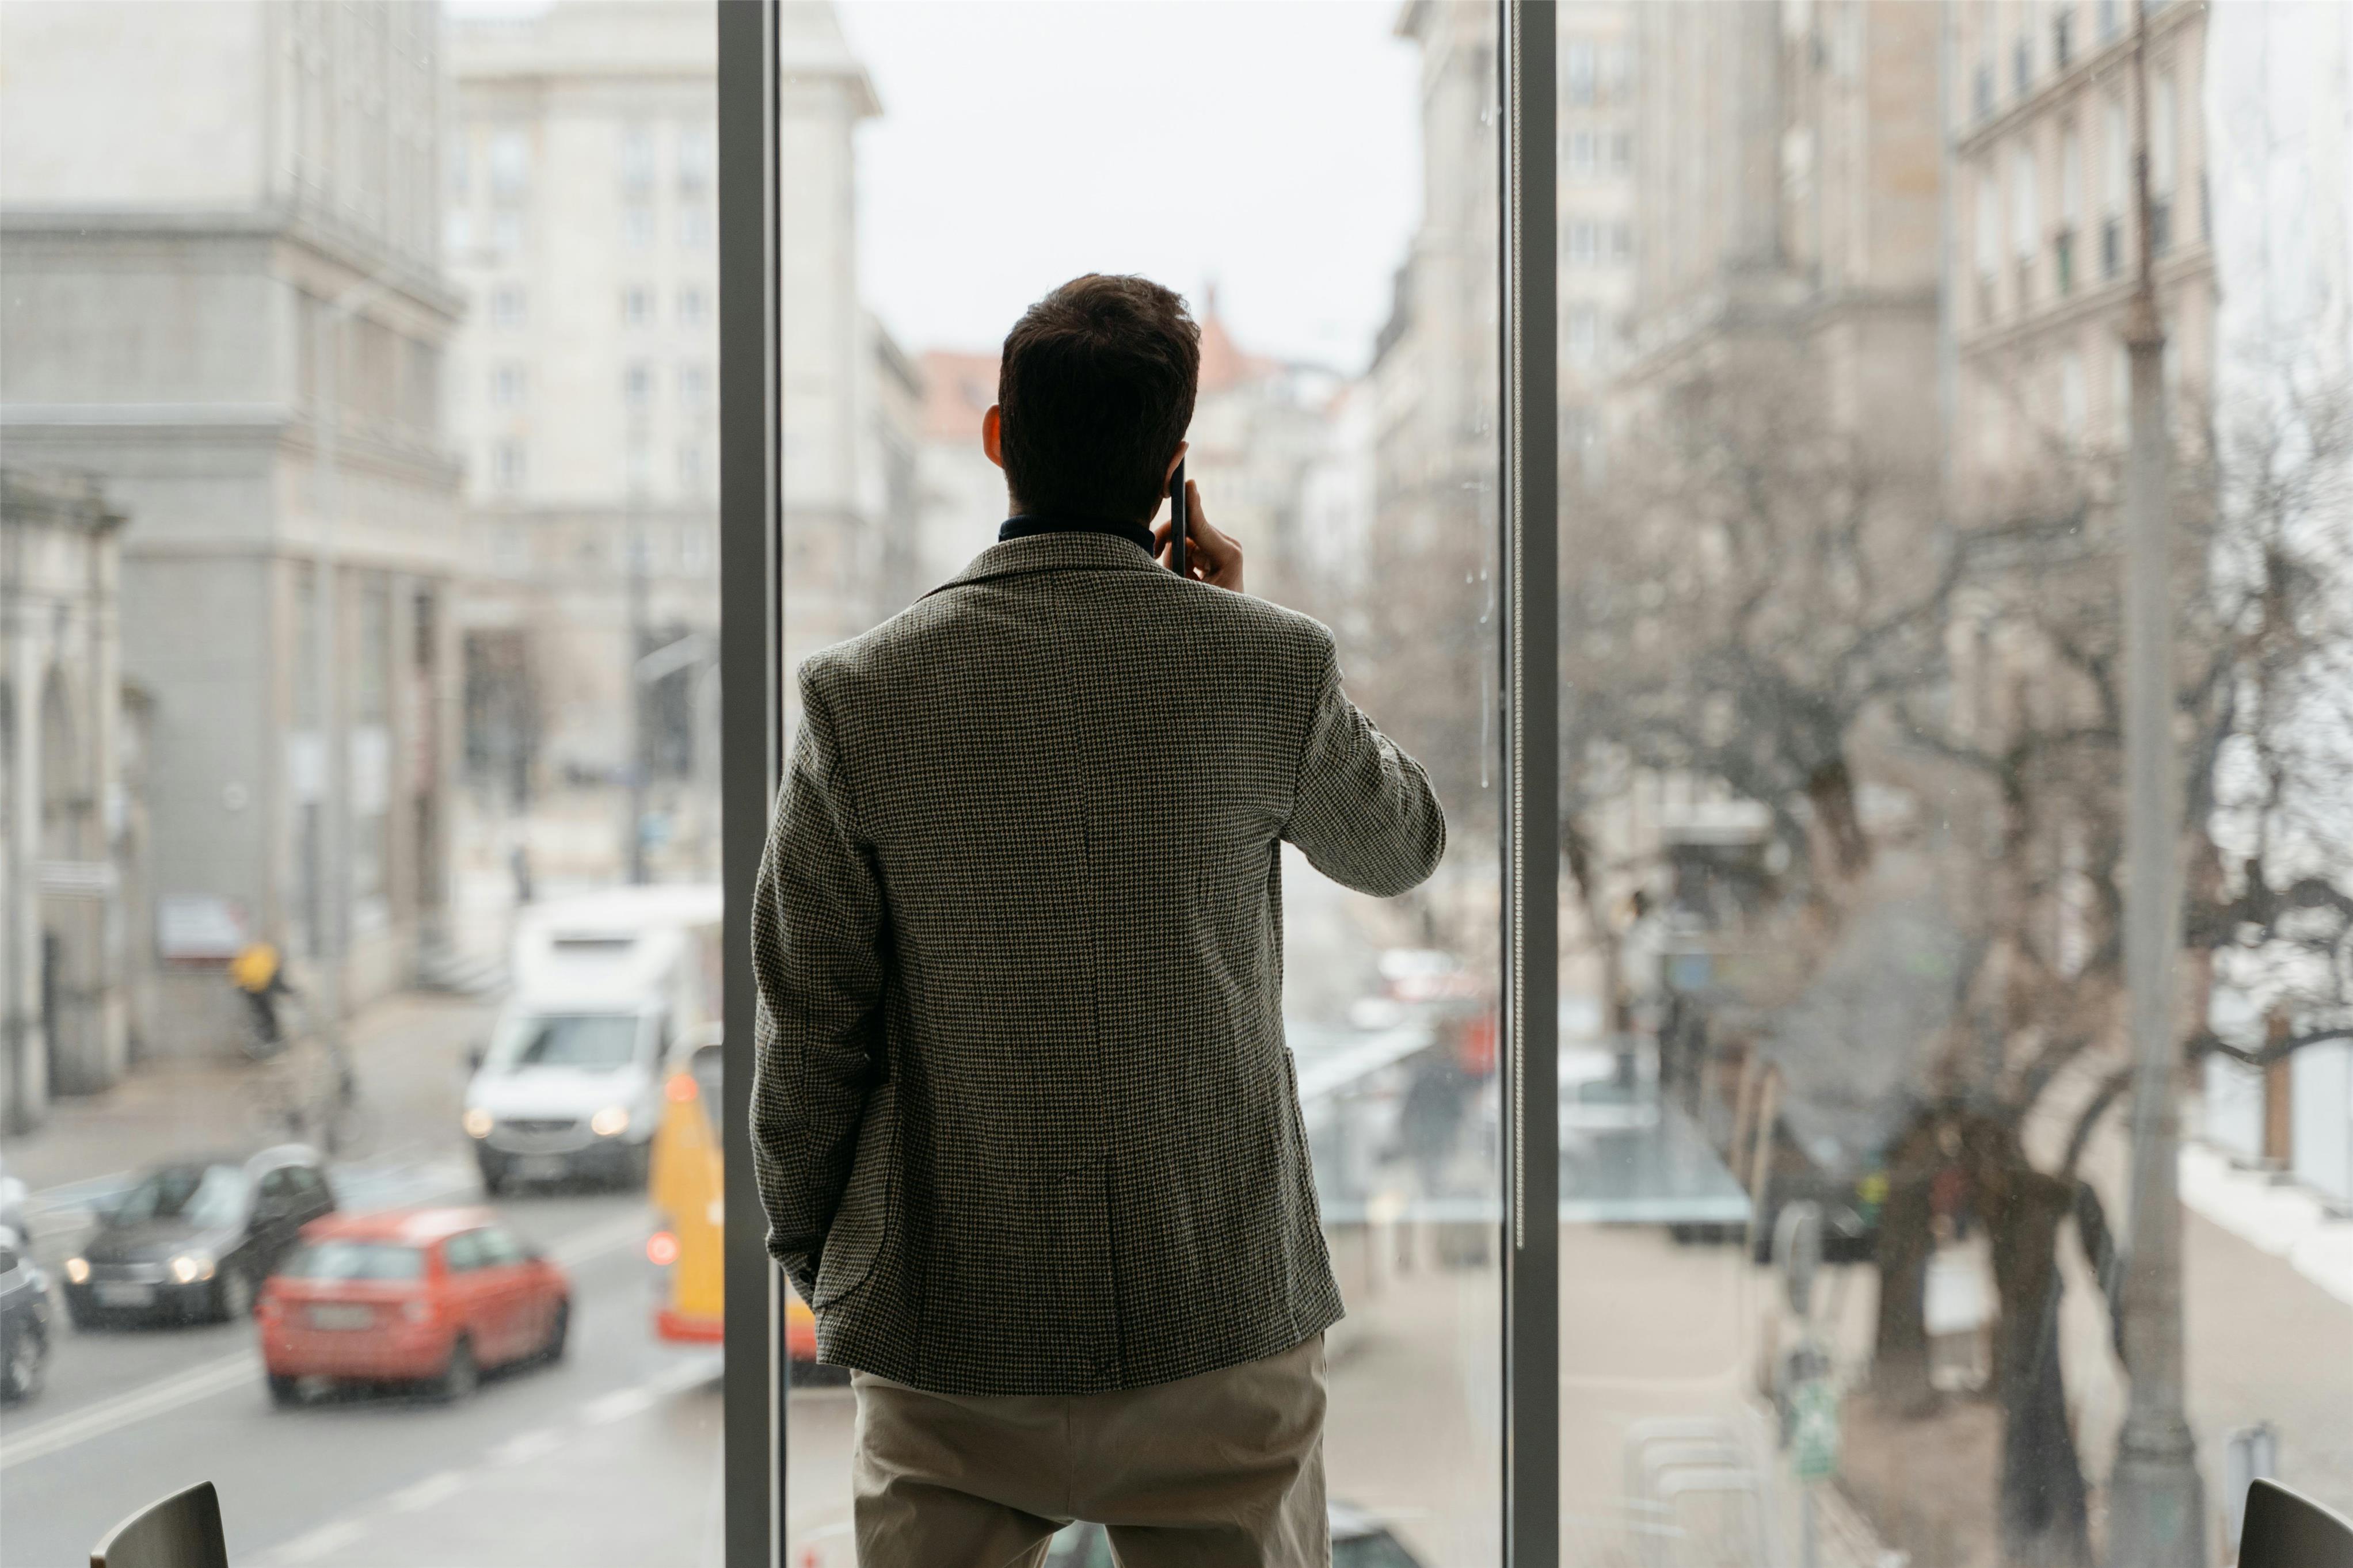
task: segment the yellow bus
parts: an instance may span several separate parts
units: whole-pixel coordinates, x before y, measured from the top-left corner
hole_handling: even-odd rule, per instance
[[[718,1343],[723,1339],[723,1160],[720,1127],[723,1048],[714,1037],[695,1047],[666,1078],[661,1115],[651,1151],[649,1190],[655,1214],[645,1252],[659,1272],[653,1330],[659,1338],[675,1342]],[[791,1361],[806,1365],[816,1363],[814,1315],[786,1286],[786,1342]]]

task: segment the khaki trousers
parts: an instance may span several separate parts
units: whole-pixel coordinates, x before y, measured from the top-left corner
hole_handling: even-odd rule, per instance
[[[1322,1336],[1272,1357],[1156,1386],[1086,1395],[957,1396],[927,1393],[865,1372],[852,1374],[857,1407],[852,1485],[855,1531],[860,1568],[1037,1568],[1053,1531],[1073,1519],[1103,1523],[1122,1568],[1328,1568],[1330,1557],[1322,1447],[1326,1398]]]

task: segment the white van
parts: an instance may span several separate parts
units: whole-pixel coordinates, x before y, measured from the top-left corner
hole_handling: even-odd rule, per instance
[[[496,1195],[516,1181],[599,1175],[623,1185],[645,1183],[652,1137],[659,1121],[663,1068],[674,1050],[691,1048],[719,1028],[722,893],[716,884],[619,888],[552,901],[525,910],[514,937],[512,991],[464,1094],[461,1121],[477,1154],[485,1191]]]

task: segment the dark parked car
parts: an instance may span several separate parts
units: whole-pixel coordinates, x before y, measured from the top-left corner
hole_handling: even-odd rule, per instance
[[[285,1144],[246,1158],[224,1157],[179,1160],[149,1168],[101,1217],[100,1228],[64,1267],[67,1310],[77,1328],[125,1321],[235,1319],[249,1315],[260,1283],[295,1240],[303,1224],[336,1209],[335,1196],[314,1150]]]
[[[5,1173],[5,1166],[0,1166],[0,1230],[14,1232],[22,1246],[29,1246],[33,1235],[27,1212],[28,1190],[25,1182]]]
[[[1333,1568],[1424,1568],[1419,1561],[1374,1518],[1350,1504],[1335,1501],[1328,1506]],[[1045,1561],[1048,1568],[1115,1568],[1106,1531],[1100,1525],[1082,1522],[1066,1526],[1053,1537]]]
[[[33,1262],[21,1234],[11,1230],[0,1230],[0,1400],[12,1403],[30,1398],[38,1392],[44,1379],[50,1349],[50,1308],[46,1276]]]

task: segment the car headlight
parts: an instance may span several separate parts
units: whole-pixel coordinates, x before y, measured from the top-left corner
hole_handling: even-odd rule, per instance
[[[197,1252],[179,1255],[172,1259],[169,1267],[173,1278],[180,1283],[186,1284],[211,1279],[216,1271],[216,1260],[208,1254]]]
[[[64,1265],[64,1270],[69,1280],[77,1285],[87,1283],[90,1276],[90,1267],[86,1258],[77,1256],[67,1259]]]
[[[487,1110],[478,1107],[467,1109],[461,1119],[461,1125],[468,1134],[477,1139],[483,1139],[489,1136],[494,1126],[494,1118]]]
[[[626,1131],[630,1124],[630,1112],[626,1106],[617,1104],[604,1108],[594,1114],[590,1120],[592,1132],[604,1137],[613,1137]]]

